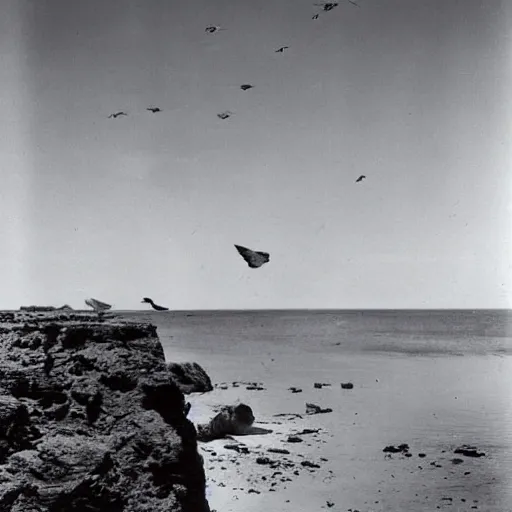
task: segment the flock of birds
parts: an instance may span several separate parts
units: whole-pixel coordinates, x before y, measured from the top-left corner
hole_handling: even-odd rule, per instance
[[[255,269],[259,268],[270,261],[270,257],[269,253],[261,251],[256,251],[240,245],[235,244],[235,248],[250,268]],[[92,308],[99,314],[111,308],[111,305],[91,298],[84,301],[85,303]],[[337,2],[328,2],[314,5],[320,6],[324,12],[329,12],[340,4]],[[146,297],[140,302],[150,304],[153,309],[159,311],[167,311],[168,308],[155,304],[151,298]],[[211,34],[226,30],[227,29],[217,25],[210,25],[205,28],[205,32]],[[217,114],[217,117],[222,120],[226,120],[232,116],[234,113],[228,110]],[[124,111],[118,111],[109,115],[108,118],[115,119],[129,115]],[[145,109],[154,114],[160,113],[164,110],[156,106],[152,106]],[[255,87],[253,84],[246,83],[239,86],[242,91],[247,91]],[[275,50],[275,53],[284,53],[290,46],[281,46]],[[361,175],[356,179],[356,183],[359,183],[366,179],[366,175]],[[352,0],[346,0],[351,4],[359,8],[359,4]],[[312,17],[314,21],[319,18],[319,13],[315,13]]]

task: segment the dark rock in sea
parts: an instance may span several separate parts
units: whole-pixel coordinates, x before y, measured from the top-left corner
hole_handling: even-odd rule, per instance
[[[314,384],[314,388],[318,389],[322,389],[322,387],[331,386],[331,384],[326,383],[322,383],[316,382]]]
[[[322,408],[319,406],[312,403],[306,403],[306,414],[312,415],[313,414],[328,413],[332,412],[332,409],[328,408]]]
[[[251,494],[251,493],[260,494],[260,491],[256,490],[251,488],[251,489],[248,490],[248,493]]]
[[[213,390],[213,386],[209,377],[202,367],[198,364],[194,362],[176,363],[168,363],[168,368],[174,380],[181,391],[185,394],[189,394],[195,392],[208,392]]]
[[[68,314],[52,312],[43,315],[24,312],[10,316],[0,315],[4,322],[0,326],[0,510],[7,512],[65,512],[69,511],[160,512],[207,512],[209,508],[205,496],[205,476],[201,457],[198,453],[195,427],[184,415],[184,396],[170,376],[154,326],[110,321],[99,322],[96,314]],[[49,371],[45,365],[50,354],[53,362]]]
[[[341,388],[344,389],[353,389],[354,387],[353,383],[347,382],[349,383],[341,383]]]
[[[423,458],[427,457],[426,456],[426,454],[424,453],[420,453],[419,452],[418,457]]]
[[[477,458],[485,456],[485,452],[479,452],[477,448],[473,446],[466,445],[462,445],[462,446],[454,450],[455,455],[456,454],[460,454],[469,457]]]
[[[224,438],[228,435],[243,435],[247,433],[253,424],[255,419],[251,408],[245,404],[240,404],[231,406],[224,406],[220,412],[207,424],[200,424],[197,426],[198,436],[198,440],[206,442],[216,439]]]
[[[298,393],[302,392],[302,389],[295,387],[291,387],[287,389],[293,393]]]
[[[409,445],[405,443],[401,444],[397,447],[392,445],[388,446],[386,446],[383,450],[383,452],[390,453],[404,453],[404,454],[408,453],[409,449]]]
[[[457,458],[455,458],[450,461],[455,465],[456,465],[460,464],[464,462],[463,459]]]

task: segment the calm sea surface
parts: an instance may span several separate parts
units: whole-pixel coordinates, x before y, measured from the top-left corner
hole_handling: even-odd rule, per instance
[[[344,432],[330,441],[325,454],[340,453],[367,476],[367,482],[357,480],[358,488],[374,485],[368,460],[381,464],[375,457],[385,445],[406,442],[420,450],[438,454],[462,444],[474,444],[489,455],[485,459],[465,460],[465,469],[471,467],[471,474],[465,476],[450,464],[436,473],[437,477],[415,481],[416,473],[410,472],[410,488],[427,493],[456,492],[469,498],[481,497],[479,510],[512,510],[512,359],[512,311],[274,311],[125,312],[123,316],[156,324],[168,361],[197,361],[206,369],[214,382],[241,380],[263,382],[268,391],[255,414],[268,418],[280,412],[303,412],[305,400],[333,408],[333,414],[318,417],[325,429]],[[418,492],[401,491],[388,505],[396,510],[425,509],[418,500],[427,499]],[[338,383],[352,380],[355,387],[354,392],[342,393]],[[314,381],[331,382],[334,386],[319,391],[311,388]],[[297,385],[304,388],[303,394],[290,394],[286,388]],[[348,478],[337,482],[346,489],[355,482]]]

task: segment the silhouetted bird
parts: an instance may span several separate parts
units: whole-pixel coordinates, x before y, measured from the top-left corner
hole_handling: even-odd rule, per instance
[[[318,4],[314,4],[314,5],[322,7],[324,11],[329,11],[333,9],[339,5],[337,2],[327,2],[329,3]]]
[[[223,120],[228,119],[230,116],[231,118],[232,113],[228,111],[227,111],[217,114],[217,118],[218,117]]]
[[[265,252],[258,251],[254,251],[245,247],[235,244],[235,247],[239,253],[246,262],[250,268],[258,268],[269,261],[270,257],[269,253]]]
[[[227,29],[222,28],[219,26],[209,25],[211,26],[206,27],[205,32],[210,33],[214,33],[218,31],[225,30]]]
[[[283,53],[284,51],[285,50],[289,48],[288,46],[285,46],[281,47],[274,51],[277,53]]]
[[[253,85],[249,84],[244,84],[239,87],[244,91],[248,90],[254,87]]]
[[[154,310],[161,311],[168,311],[168,308],[155,304],[151,298],[146,297],[145,296],[141,302],[142,303],[149,303],[152,307]]]
[[[364,179],[366,179],[366,176],[365,175],[361,175],[356,181],[356,183],[360,182]]]
[[[114,113],[108,116],[108,118],[113,118],[115,119],[120,116],[127,116],[127,113],[121,111],[121,112]]]
[[[93,309],[99,314],[110,309],[111,309],[112,306],[106,303],[104,303],[93,298],[89,298],[91,299],[85,299],[85,304]]]
[[[163,112],[162,111],[159,107],[158,107],[150,107],[145,110],[152,112],[153,113]]]

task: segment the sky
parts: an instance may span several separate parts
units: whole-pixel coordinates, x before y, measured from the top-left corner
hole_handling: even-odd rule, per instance
[[[172,309],[373,308],[506,308],[512,306],[511,239],[512,190],[511,173],[512,7],[507,0],[360,0],[358,8],[345,1],[327,13],[307,0],[87,0],[4,0],[0,22],[0,170],[0,309],[32,304],[84,306],[84,298],[93,297],[112,304],[115,309],[139,309],[144,295]],[[270,253],[270,263],[251,270],[238,255],[234,243]],[[109,113],[124,109],[129,116],[109,120]],[[213,23],[227,29],[213,34],[204,32]],[[230,119],[219,120],[217,112],[232,111]],[[164,110],[156,115],[145,110],[151,105]],[[246,92],[238,87],[246,82],[255,86]],[[273,51],[284,44],[290,48],[281,54]],[[368,179],[354,183],[361,173]]]

